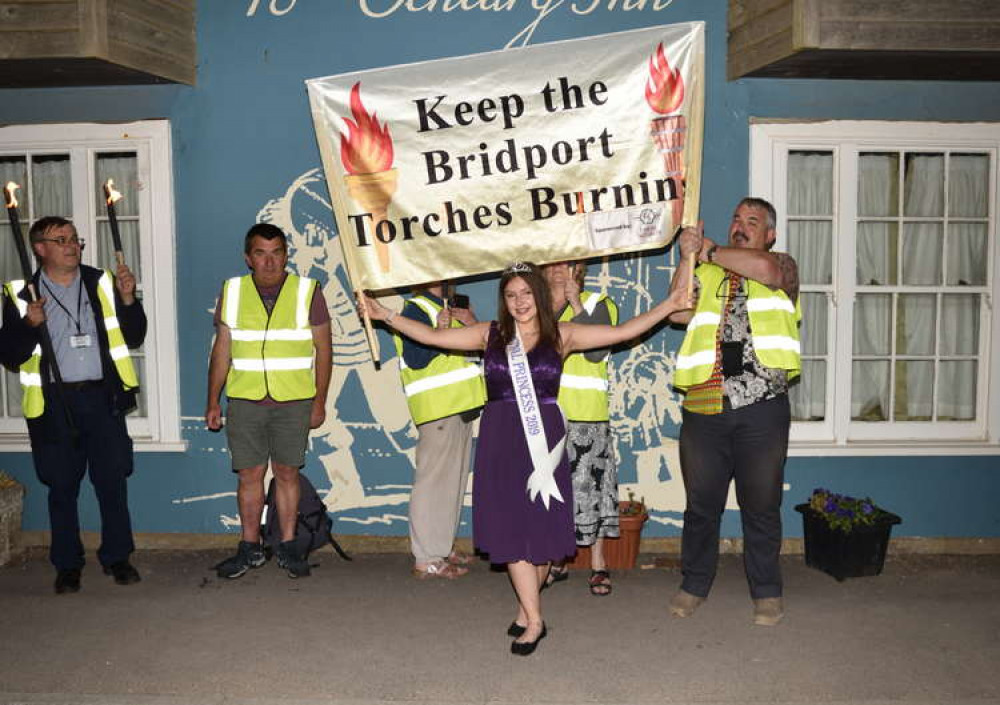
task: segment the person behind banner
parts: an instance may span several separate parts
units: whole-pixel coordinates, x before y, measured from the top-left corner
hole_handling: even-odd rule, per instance
[[[287,246],[285,234],[273,224],[259,223],[251,227],[244,238],[245,262],[252,273],[225,281],[215,313],[216,338],[211,352],[205,420],[208,428],[216,432],[223,426],[220,396],[224,386],[227,393],[227,434],[233,470],[238,476],[237,501],[241,524],[241,537],[236,554],[215,566],[219,577],[234,579],[267,562],[260,535],[261,518],[265,502],[264,478],[269,463],[275,479],[275,496],[281,535],[276,562],[292,579],[310,575],[310,565],[294,544],[300,492],[299,471],[304,464],[309,430],[320,426],[325,418],[325,407],[332,371],[332,345],[330,316],[319,284],[314,280],[286,272]]]
[[[568,460],[565,451],[565,426],[556,400],[564,357],[577,351],[603,347],[633,339],[684,306],[685,295],[678,291],[649,310],[616,327],[555,321],[547,286],[537,265],[518,261],[503,271],[499,285],[498,321],[480,322],[461,328],[433,328],[392,312],[367,295],[360,298],[358,304],[372,319],[384,321],[399,333],[430,346],[453,350],[483,350],[487,395],[476,451],[473,496],[473,534],[476,547],[494,563],[506,564],[517,601],[517,614],[506,632],[515,638],[509,650],[516,655],[530,655],[548,632],[541,612],[540,591],[552,562],[571,554],[575,548]]]
[[[674,617],[688,617],[706,600],[714,580],[718,559],[720,526],[730,482],[734,480],[743,529],[745,570],[753,603],[753,623],[764,626],[776,626],[784,616],[779,558],[782,536],[780,509],[790,422],[788,385],[800,372],[798,325],[801,317],[798,302],[799,284],[796,263],[789,254],[770,252],[777,236],[774,206],[760,198],[745,198],[739,203],[730,222],[728,246],[720,246],[703,237],[701,227],[684,229],[679,238],[681,256],[696,255],[700,263],[694,271],[697,308],[673,316],[671,320],[689,325],[677,359],[673,383],[685,392],[680,440],[680,457],[686,497],[682,538],[682,584],[668,606]],[[679,267],[671,285],[673,291],[687,289],[691,269]]]
[[[128,350],[141,346],[148,326],[141,302],[136,296],[136,278],[124,263],[114,273],[81,264],[84,243],[71,221],[53,215],[35,221],[29,232],[29,240],[40,267],[31,280],[40,297],[32,303],[24,281],[10,281],[4,287],[3,324],[0,333],[0,361],[11,370],[19,368],[23,392],[21,407],[27,422],[36,474],[48,488],[48,505],[51,530],[50,560],[57,572],[54,588],[57,594],[79,592],[85,553],[80,537],[78,497],[84,473],[89,473],[101,513],[101,541],[97,554],[104,571],[122,586],[140,582],[140,575],[129,559],[135,547],[127,498],[127,479],[133,472],[132,444],[124,417],[137,406],[138,378]],[[40,346],[43,322],[48,328],[55,360],[47,359]],[[58,390],[52,366],[57,366],[63,382]]]
[[[419,579],[435,578],[452,579],[466,575],[471,557],[454,550],[454,541],[462,509],[471,461],[472,429],[485,401],[485,390],[480,361],[462,354],[427,346],[396,333],[394,340],[400,363],[400,376],[410,412],[418,433],[414,479],[409,503],[410,541],[414,560],[413,575]],[[472,325],[477,321],[464,296],[444,300],[444,283],[437,282],[420,290],[405,302],[400,315],[432,327],[445,328]]]
[[[610,352],[606,347],[566,356],[557,400],[567,419],[567,450],[571,473],[574,501],[574,521],[576,545],[590,547],[591,573],[588,583],[591,594],[603,597],[611,593],[612,585],[603,554],[604,538],[619,537],[617,469],[609,420],[607,360]],[[583,290],[587,266],[581,262],[562,262],[542,266],[542,272],[548,284],[554,313],[559,321],[593,324],[616,325],[618,317],[617,305],[606,295]],[[546,580],[546,587],[569,577],[569,567],[562,561],[553,564]]]

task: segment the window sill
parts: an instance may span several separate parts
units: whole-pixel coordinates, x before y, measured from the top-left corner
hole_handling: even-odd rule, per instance
[[[814,441],[793,441],[789,443],[788,457],[840,457],[863,456],[985,456],[1000,455],[1000,443],[981,441],[940,441],[930,440],[922,442],[909,440],[905,441],[859,441],[839,443]]]
[[[133,438],[133,452],[140,453],[152,452],[183,453],[189,449],[189,442],[185,440],[175,441],[154,441],[149,439]],[[26,453],[31,451],[30,443],[26,434],[22,435],[11,435],[0,439],[0,453]]]

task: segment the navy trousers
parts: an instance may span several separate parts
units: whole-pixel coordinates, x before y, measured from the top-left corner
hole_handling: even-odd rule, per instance
[[[101,542],[98,552],[99,562],[106,567],[128,559],[134,547],[127,497],[127,477],[132,473],[132,445],[123,416],[112,413],[110,399],[103,384],[96,383],[78,387],[68,384],[65,394],[77,432],[75,440],[60,408],[47,400],[44,424],[41,419],[29,421],[34,464],[38,477],[48,488],[48,504],[51,532],[50,560],[57,570],[80,568],[84,563],[84,549],[80,536],[78,497],[84,475],[89,473],[99,506],[101,521]]]
[[[682,590],[702,598],[708,595],[715,577],[719,552],[720,527],[730,482],[734,481],[741,516],[744,544],[744,565],[752,599],[782,596],[782,584],[779,562],[782,534],[780,509],[790,421],[790,409],[787,394],[734,410],[727,407],[719,415],[703,415],[684,411],[680,440],[680,455],[686,498],[682,539]]]

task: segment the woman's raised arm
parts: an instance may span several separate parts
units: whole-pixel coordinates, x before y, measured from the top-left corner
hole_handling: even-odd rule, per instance
[[[564,322],[559,324],[564,354],[596,348],[609,347],[638,337],[672,314],[693,307],[693,303],[688,297],[684,287],[670,293],[669,297],[649,310],[615,326],[603,325],[578,324],[570,322]]]
[[[388,309],[376,300],[366,294],[362,294],[358,301],[359,312],[363,314],[365,310],[373,321],[382,321],[401,334],[425,345],[446,350],[459,350],[466,351],[481,350],[485,348],[489,330],[489,322],[478,322],[468,326],[453,328],[435,328],[400,315],[398,311]]]

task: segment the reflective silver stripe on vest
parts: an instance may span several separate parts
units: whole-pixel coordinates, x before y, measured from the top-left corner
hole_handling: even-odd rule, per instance
[[[266,331],[262,330],[235,329],[231,331],[231,339],[246,342],[264,341],[265,339],[269,341],[292,341],[311,340],[313,336],[311,329],[302,330],[294,329],[271,329]]]
[[[601,295],[595,295],[589,296],[585,302],[583,302],[583,307],[589,315],[592,315],[598,303],[605,298],[603,294]]]
[[[225,296],[226,304],[223,319],[226,325],[231,328],[236,328],[238,321],[238,317],[240,298],[240,277],[232,278],[227,281]]]
[[[710,350],[698,352],[691,355],[677,355],[676,369],[688,369],[703,365],[714,365],[716,357],[716,351],[714,348]]]
[[[37,373],[30,373],[21,371],[19,374],[19,380],[23,386],[38,387],[42,386],[41,374]],[[34,354],[40,354],[40,348],[36,347]]]
[[[432,327],[437,327],[437,319],[439,311],[435,309],[429,301],[417,297],[409,299],[409,302],[419,306],[428,316],[431,322]]]
[[[753,336],[752,339],[755,350],[787,350],[800,353],[800,342],[794,339],[786,336]]]
[[[690,330],[691,329],[702,326],[706,326],[710,325],[714,327],[719,325],[721,322],[721,316],[719,313],[707,311],[703,311],[695,314],[690,321],[688,325]]]
[[[560,387],[575,389],[585,389],[601,391],[608,391],[608,384],[607,380],[597,377],[593,377],[574,375],[563,373],[560,382]]]
[[[310,302],[306,300],[311,288],[312,280],[305,277],[300,277],[297,294],[296,322],[299,329],[305,329],[310,333],[309,339],[313,338],[309,329],[309,314]]]
[[[404,386],[404,392],[406,396],[410,396],[430,390],[446,386],[470,379],[478,377],[481,373],[478,367],[463,367],[449,372],[418,380]]]
[[[232,360],[232,364],[234,369],[242,371],[254,371],[259,372],[268,371],[297,370],[310,369],[313,362],[313,357],[300,357],[298,358],[277,358],[264,360],[260,359],[238,358]]]
[[[777,297],[760,299],[748,299],[746,303],[748,312],[759,312],[777,310],[784,311],[794,316],[795,312],[795,306],[790,300]]]

